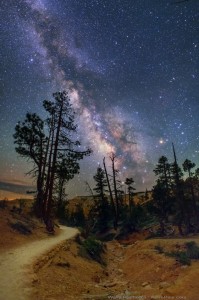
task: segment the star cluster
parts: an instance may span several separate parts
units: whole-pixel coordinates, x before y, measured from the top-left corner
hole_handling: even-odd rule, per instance
[[[15,183],[20,177],[20,182],[30,184],[31,180],[23,176],[29,166],[15,154],[12,136],[16,122],[23,119],[27,111],[36,112],[45,115],[41,108],[43,100],[50,97],[53,92],[69,88],[73,105],[78,114],[79,136],[83,144],[91,146],[94,152],[90,158],[86,158],[82,164],[80,176],[75,178],[68,188],[70,195],[74,194],[73,185],[79,184],[78,193],[85,193],[83,179],[91,180],[96,170],[97,165],[102,163],[102,158],[114,151],[118,157],[117,162],[121,177],[133,176],[138,190],[150,189],[154,181],[153,172],[154,166],[161,155],[165,155],[172,159],[171,143],[174,141],[180,162],[188,158],[199,164],[199,124],[198,120],[199,106],[198,92],[199,86],[199,2],[195,0],[178,3],[174,0],[151,1],[105,0],[18,0],[2,0],[0,6],[1,28],[0,92],[1,152],[1,183],[10,182]]]

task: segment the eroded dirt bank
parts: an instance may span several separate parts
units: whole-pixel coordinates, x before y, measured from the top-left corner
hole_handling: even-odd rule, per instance
[[[198,300],[199,290],[198,280],[199,272],[199,261],[193,261],[191,266],[183,266],[173,258],[158,253],[153,247],[160,245],[168,251],[177,247],[181,247],[187,241],[194,240],[198,243],[198,237],[186,239],[165,239],[143,240],[130,243],[126,245],[114,241],[107,243],[106,258],[107,265],[103,266],[91,260],[84,258],[79,255],[79,245],[73,240],[68,241],[61,246],[53,256],[51,253],[43,257],[43,260],[38,261],[34,268],[35,272],[35,281],[32,283],[33,287],[32,300],[37,299],[51,300],[94,299],[165,299]]]

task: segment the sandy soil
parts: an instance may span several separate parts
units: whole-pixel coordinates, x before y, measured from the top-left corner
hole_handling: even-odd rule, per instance
[[[6,206],[4,209],[0,208],[0,253],[4,253],[9,250],[26,244],[35,240],[46,238],[47,235],[45,227],[45,224],[41,222],[30,214],[30,209],[32,202],[27,199],[26,205],[21,214],[12,211],[13,206],[19,207],[18,200],[14,201],[8,201]],[[32,234],[23,234],[17,231],[12,228],[11,224],[15,224],[18,222],[22,222],[31,230]],[[57,233],[58,232],[58,228],[56,228]]]
[[[198,283],[199,273],[199,261],[192,261],[191,266],[183,266],[173,258],[158,253],[154,248],[157,245],[161,245],[165,251],[170,251],[178,247],[182,247],[188,241],[194,241],[199,242],[199,237],[192,237],[184,239],[163,239],[143,240],[143,235],[140,237],[136,235],[126,244],[122,244],[116,241],[107,243],[106,259],[107,265],[103,266],[93,261],[79,256],[78,244],[74,241],[68,241],[64,244],[53,254],[43,257],[44,261],[39,261],[35,266],[35,282],[32,283],[34,292],[31,299],[53,300],[92,299],[140,299],[147,300],[151,299],[194,300],[199,300],[199,287]]]
[[[33,261],[40,256],[41,256],[47,251],[51,249],[63,241],[72,237],[77,234],[77,230],[72,228],[61,227],[61,231],[59,235],[51,236],[45,239],[39,241],[35,241],[19,247],[15,249],[12,249],[3,254],[3,252],[0,256],[0,292],[1,290],[0,297],[1,300],[22,300],[29,299],[29,295],[31,291],[30,282],[34,281],[34,277],[30,277],[29,274],[33,273],[32,268]]]
[[[28,214],[28,204],[23,214],[11,213],[11,205],[0,211],[0,300],[45,300],[100,299],[140,299],[147,300],[151,299],[190,300],[199,300],[199,295],[199,261],[192,261],[191,266],[183,266],[173,258],[160,254],[155,249],[156,245],[162,246],[165,251],[170,251],[182,247],[188,241],[194,241],[199,245],[199,236],[192,236],[188,238],[156,239],[146,240],[147,232],[137,233],[129,236],[127,240],[120,243],[116,241],[108,242],[105,257],[107,264],[106,266],[80,256],[80,246],[74,239],[70,239],[77,231],[73,229],[67,229],[57,230],[56,236],[48,236],[43,224]],[[13,229],[9,224],[21,221],[28,227],[32,229],[32,234],[24,235]]]
[[[124,260],[120,266],[124,273],[127,280],[130,284],[129,285],[130,290],[148,299],[170,299],[174,300],[178,299],[185,300],[199,300],[199,287],[197,279],[199,275],[199,262],[192,260],[191,266],[183,266],[173,258],[160,254],[153,248],[158,245],[162,246],[164,250],[169,252],[172,250],[183,249],[186,242],[195,241],[198,245],[199,241],[199,236],[194,237],[170,239],[155,239],[142,241],[138,241],[134,244],[127,246],[125,250]]]

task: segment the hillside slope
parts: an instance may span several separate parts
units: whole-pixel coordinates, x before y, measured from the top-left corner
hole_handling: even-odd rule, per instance
[[[199,262],[194,260],[190,266],[184,266],[171,257],[160,254],[155,250],[155,246],[160,245],[166,250],[169,251],[177,247],[182,248],[185,242],[194,240],[198,243],[199,237],[193,237],[185,239],[164,239],[142,240],[126,244],[122,244],[116,241],[107,242],[106,259],[107,265],[103,266],[93,261],[79,256],[79,245],[74,241],[68,241],[59,248],[55,255],[46,257],[44,262],[39,262],[35,266],[35,274],[37,281],[33,284],[34,288],[34,294],[32,294],[32,299],[54,299],[58,300],[67,299],[105,299],[117,297],[116,299],[135,299],[141,297],[144,299],[163,299],[163,296],[172,297],[169,299],[175,299],[198,300],[199,288],[198,284],[199,268]]]

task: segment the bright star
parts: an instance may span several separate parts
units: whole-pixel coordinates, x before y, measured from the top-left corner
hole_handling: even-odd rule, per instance
[[[161,138],[159,141],[160,144],[163,144],[164,142],[165,141]]]

